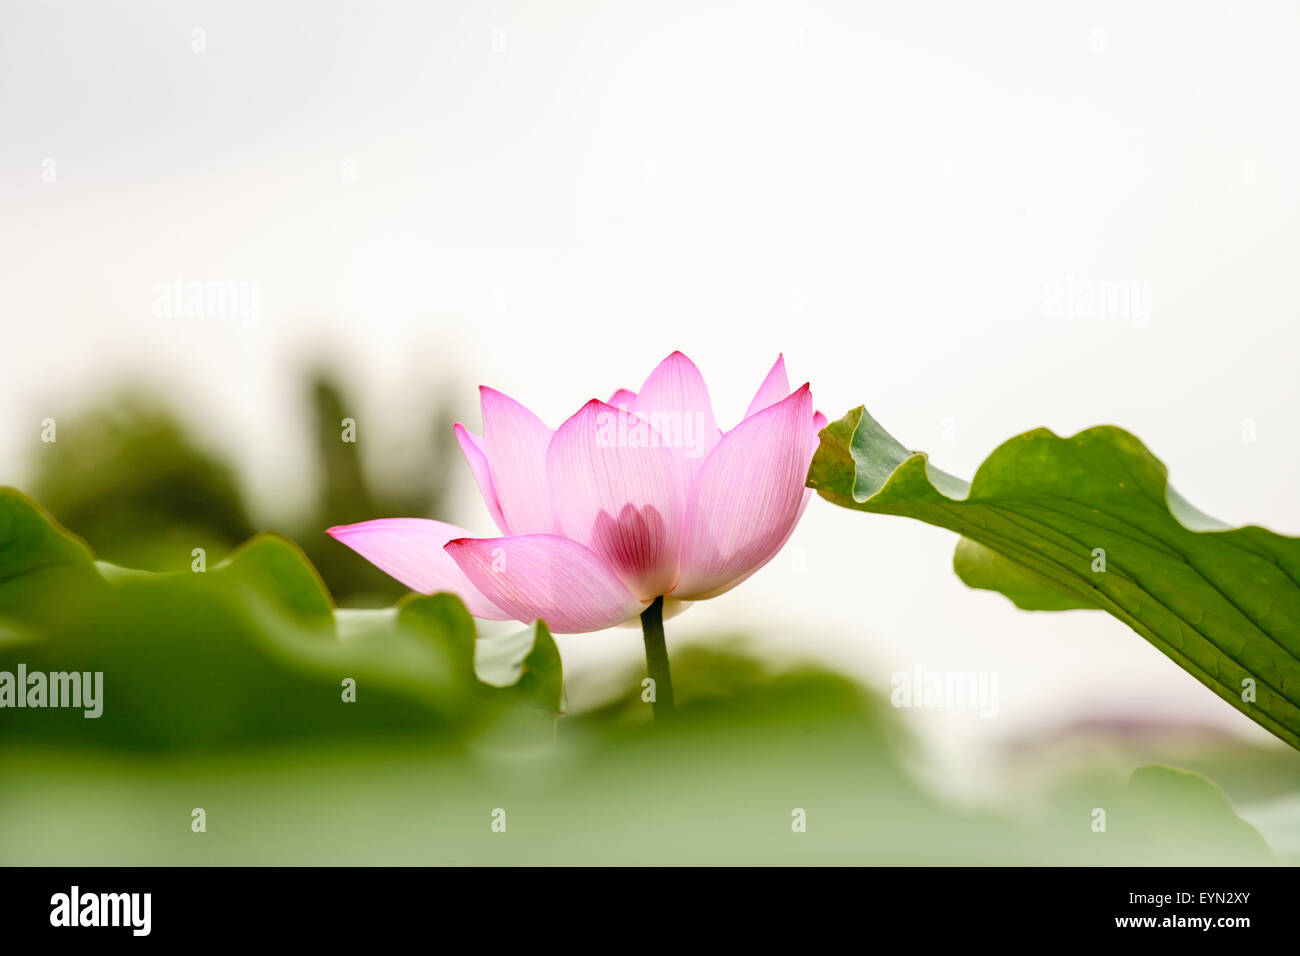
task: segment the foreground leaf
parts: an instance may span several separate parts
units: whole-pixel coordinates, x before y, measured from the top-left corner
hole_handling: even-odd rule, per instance
[[[25,624],[34,628],[50,624],[69,613],[67,594],[95,591],[105,585],[96,570],[92,553],[85,543],[60,527],[33,501],[15,489],[0,489],[0,618],[15,624]]]
[[[1230,704],[1294,747],[1300,748],[1300,541],[1255,526],[1232,529],[1196,511],[1168,485],[1166,468],[1132,434],[1110,426],[1093,428],[1066,439],[1040,428],[1008,441],[990,455],[969,484],[931,467],[925,454],[909,452],[860,407],[824,429],[806,482],[826,499],[851,509],[916,518],[962,534],[954,566],[967,585],[1002,592],[1023,609],[1099,608],[1119,618]]]
[[[258,535],[208,572],[145,573],[96,562],[89,549],[20,492],[0,488],[0,674],[74,674],[87,683],[102,674],[99,716],[87,715],[88,707],[8,706],[0,713],[0,743],[47,741],[130,749],[184,749],[287,740],[398,733],[464,740],[523,704],[553,721],[560,705],[553,687],[528,680],[529,668],[505,690],[486,685],[474,676],[476,623],[453,595],[413,596],[389,611],[338,613],[322,581],[296,544],[275,534]],[[555,648],[543,626],[537,625],[536,646]],[[559,681],[558,654],[546,671]]]

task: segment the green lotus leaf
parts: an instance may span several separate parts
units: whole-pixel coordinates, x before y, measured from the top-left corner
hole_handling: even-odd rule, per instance
[[[1300,540],[1254,526],[1233,529],[1195,510],[1169,486],[1166,468],[1136,437],[1114,426],[1094,427],[1066,439],[1039,428],[998,446],[968,483],[934,468],[925,454],[907,450],[860,407],[822,430],[806,484],[831,502],[856,510],[915,518],[962,534],[955,560],[956,571],[968,586],[999,591],[1022,608],[1033,610],[1101,609],[1120,619],[1226,701],[1292,746],[1300,749]]]

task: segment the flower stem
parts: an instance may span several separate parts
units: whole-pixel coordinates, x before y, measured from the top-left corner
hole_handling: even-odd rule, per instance
[[[663,626],[663,596],[658,596],[641,615],[648,674],[654,682],[653,712],[657,720],[671,715],[674,705],[674,698]]]

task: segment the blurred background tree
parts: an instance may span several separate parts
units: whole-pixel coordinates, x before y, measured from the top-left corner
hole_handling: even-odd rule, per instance
[[[198,447],[181,424],[159,399],[138,390],[124,390],[113,401],[59,417],[58,438],[38,459],[31,493],[61,523],[88,541],[99,557],[114,564],[153,570],[177,570],[190,566],[192,548],[202,547],[215,558],[251,535],[254,529],[232,468],[218,457]]]
[[[319,369],[310,376],[308,385],[312,399],[314,439],[322,480],[316,511],[305,527],[289,528],[270,527],[294,537],[320,572],[338,602],[354,606],[389,606],[408,589],[324,533],[327,527],[383,517],[444,517],[450,482],[450,466],[459,456],[452,429],[453,414],[445,393],[429,404],[433,413],[413,432],[424,439],[415,443],[415,466],[405,475],[392,468],[378,481],[364,469],[357,442],[344,442],[341,437],[341,421],[348,416],[342,387],[331,373]]]
[[[380,517],[443,515],[455,453],[451,410],[444,394],[425,406],[433,410],[414,430],[419,440],[409,469],[387,468],[375,475],[363,465],[358,442],[343,442],[340,424],[349,409],[345,387],[335,373],[321,366],[303,376],[303,388],[310,398],[311,418],[301,426],[310,429],[321,481],[316,501],[307,519],[284,513],[251,516],[233,464],[195,440],[191,431],[162,398],[134,388],[124,388],[114,399],[58,416],[58,441],[42,448],[29,491],[62,524],[86,540],[101,560],[129,567],[160,571],[186,570],[191,565],[193,548],[204,548],[210,564],[216,562],[259,530],[275,530],[296,540],[320,572],[337,603],[352,606],[387,606],[408,589],[323,533],[327,527]]]

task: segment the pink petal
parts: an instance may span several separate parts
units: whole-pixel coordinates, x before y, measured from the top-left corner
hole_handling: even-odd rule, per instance
[[[611,397],[608,404],[617,408],[625,406],[629,408],[633,407],[637,397],[637,393],[627,389],[618,389]]]
[[[689,600],[715,596],[736,584],[772,558],[790,536],[805,503],[805,480],[813,450],[813,412],[807,384],[782,401],[741,422],[725,436],[707,460],[689,493],[680,578],[672,596]]]
[[[504,621],[511,618],[482,594],[445,551],[444,547],[449,540],[464,537],[468,532],[456,526],[433,520],[410,518],[389,518],[333,527],[326,532],[414,591],[429,594],[447,590],[462,598],[472,616]]]
[[[737,586],[758,570],[782,550],[795,530],[813,494],[813,490],[805,487],[794,521],[790,523],[789,529],[784,536],[772,550],[770,555],[761,562],[751,568],[710,593],[710,597],[723,593]]]
[[[681,465],[675,449],[666,447],[647,423],[629,412],[593,399],[557,429],[547,452],[547,471],[554,513],[564,535],[587,546],[605,562],[640,600],[647,601],[670,590],[676,581],[685,492]]]
[[[455,423],[454,432],[461,449],[466,458],[477,485],[496,525],[504,533],[510,533],[503,517],[483,446],[483,439],[467,430],[459,423]]]
[[[786,398],[791,392],[785,367],[783,355],[779,355],[776,361],[766,376],[746,411],[744,417],[748,418],[754,414]]]
[[[583,633],[607,628],[639,615],[645,606],[633,596],[600,557],[580,543],[556,535],[527,535],[489,539],[460,538],[447,543],[446,550],[468,577],[488,597],[515,619],[526,623],[541,618],[555,633]]]
[[[638,393],[633,410],[647,420],[669,446],[675,448],[684,464],[684,474],[688,488],[709,453],[722,437],[713,414],[709,393],[700,372],[682,352],[674,352],[653,370]]]
[[[480,387],[483,422],[483,446],[505,527],[512,534],[552,533],[557,530],[550,504],[550,496],[546,486],[545,454],[553,433],[540,419],[525,407],[502,393],[488,387]]]

